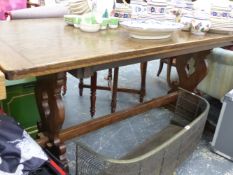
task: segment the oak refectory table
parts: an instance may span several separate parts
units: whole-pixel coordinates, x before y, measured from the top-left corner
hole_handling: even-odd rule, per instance
[[[49,147],[60,160],[66,163],[66,149],[64,141],[71,138],[88,132],[114,122],[125,118],[130,115],[135,115],[138,111],[143,110],[152,106],[160,106],[167,98],[161,97],[144,103],[124,111],[119,112],[86,122],[61,131],[62,126],[65,118],[64,106],[61,96],[61,88],[65,82],[66,71],[76,71],[78,77],[84,76],[89,72],[126,65],[175,56],[177,60],[176,66],[179,78],[179,83],[174,85],[173,90],[178,86],[192,91],[205,76],[207,71],[204,59],[211,49],[217,47],[229,46],[233,44],[233,35],[208,34],[205,36],[195,36],[190,33],[181,31],[174,34],[172,38],[166,41],[160,42],[153,40],[141,40],[130,38],[128,32],[121,28],[112,30],[106,30],[96,33],[85,33],[71,26],[67,26],[62,19],[29,19],[27,20],[17,20],[6,22],[0,22],[0,69],[4,74],[6,79],[10,80],[21,79],[31,77],[37,77],[36,89],[35,90],[41,121],[38,125],[40,133],[38,135],[38,142],[43,146]],[[193,69],[186,70],[187,64]],[[173,96],[174,92],[168,95]]]

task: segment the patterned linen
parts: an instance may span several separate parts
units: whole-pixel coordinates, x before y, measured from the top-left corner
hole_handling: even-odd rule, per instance
[[[0,116],[0,174],[3,175],[26,175],[31,171],[33,171],[37,169],[47,161],[48,159],[47,155],[46,155],[38,144],[20,127],[18,123],[13,120],[13,118],[6,116]]]

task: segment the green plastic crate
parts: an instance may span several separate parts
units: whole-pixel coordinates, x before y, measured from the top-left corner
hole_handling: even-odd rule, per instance
[[[38,132],[37,127],[37,123],[40,119],[38,110],[37,106],[34,92],[36,79],[35,78],[31,78],[29,79],[18,80],[12,81],[6,81],[6,83],[7,99],[3,100],[2,102],[2,106],[5,112],[9,115],[15,118],[15,120],[19,122],[24,129],[32,136],[35,137],[36,133]]]

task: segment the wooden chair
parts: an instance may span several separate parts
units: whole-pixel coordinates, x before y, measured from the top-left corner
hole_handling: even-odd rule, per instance
[[[116,109],[117,99],[117,92],[120,91],[118,92],[134,93],[139,95],[139,101],[142,102],[145,95],[146,82],[146,78],[147,62],[143,63],[142,62],[140,66],[141,70],[141,86],[139,90],[135,89],[122,88],[118,88],[118,83],[119,67],[114,68],[114,73],[112,76],[112,69],[109,69],[107,79],[109,83],[108,82],[108,86],[101,86],[97,85],[97,72],[93,72],[95,73],[91,76],[90,85],[86,84],[83,83],[83,79],[81,77],[79,84],[79,95],[82,96],[83,94],[83,89],[86,88],[90,88],[91,92],[90,99],[90,105],[91,103],[90,109],[90,113],[92,117],[95,115],[96,107],[95,108],[96,102],[96,90],[105,90],[112,91],[111,110],[112,113],[114,113]]]
[[[170,79],[171,71],[171,67],[174,66],[176,67],[176,58],[172,57],[173,58],[168,58],[160,59],[160,63],[158,73],[157,71],[157,76],[159,76],[161,74],[163,67],[164,64],[167,64],[167,82],[170,88],[172,84],[171,83],[171,77]]]

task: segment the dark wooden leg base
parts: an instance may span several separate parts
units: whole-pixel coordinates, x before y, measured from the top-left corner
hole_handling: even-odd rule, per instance
[[[56,157],[61,161],[67,171],[69,169],[68,165],[68,161],[67,161],[65,153],[66,153],[66,147],[64,143],[58,138],[56,139],[55,139],[53,143],[49,142],[47,143],[46,147],[53,155],[57,155]]]
[[[39,77],[37,79],[36,89],[35,91],[37,102],[38,108],[40,113],[41,121],[38,125],[39,127],[39,132],[43,133],[44,136],[48,138],[47,143],[45,144],[48,149],[68,168],[68,166],[65,154],[66,152],[66,147],[63,141],[60,140],[59,136],[60,130],[62,127],[64,120],[65,116],[64,107],[61,96],[61,89],[64,84],[66,76],[66,74],[64,73],[57,73],[59,74],[55,74]]]
[[[59,138],[54,139],[54,142],[51,142],[48,137],[43,134],[45,133],[40,132],[39,134],[38,132],[37,138],[36,140],[38,144],[42,147],[47,149],[51,154],[55,155],[58,159],[63,164],[66,171],[69,172],[68,162],[65,155],[66,151],[66,147],[64,143],[63,144]]]
[[[206,57],[210,52],[209,50],[205,51],[204,51],[196,53],[178,56],[176,58],[176,68],[178,73],[179,81],[180,82],[172,83],[171,84],[171,88],[170,92],[174,91],[179,87],[190,91],[194,91],[198,84],[203,80],[207,73],[207,68],[204,60]]]

